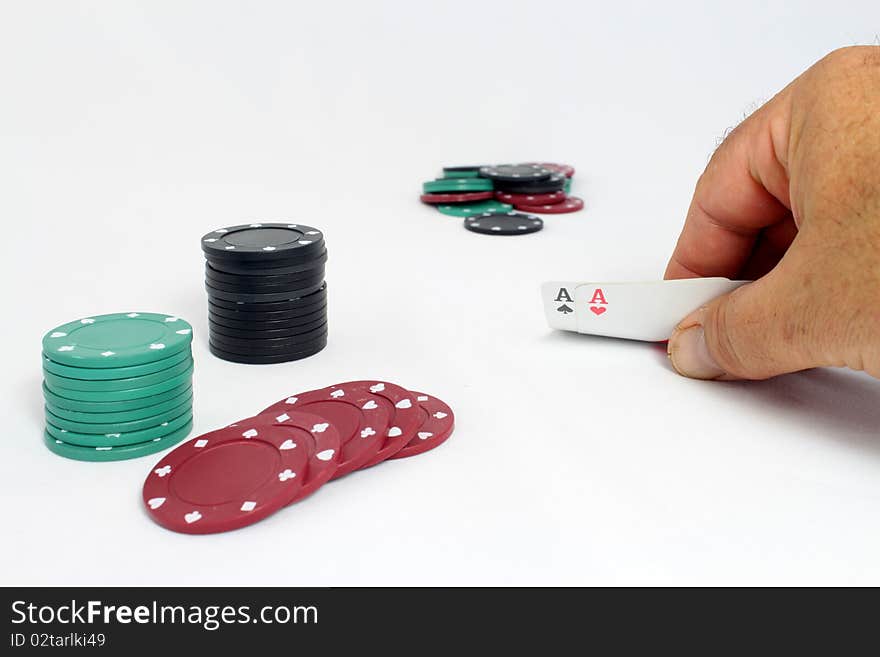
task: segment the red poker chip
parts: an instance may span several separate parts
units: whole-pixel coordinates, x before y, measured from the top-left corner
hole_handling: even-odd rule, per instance
[[[413,392],[420,408],[420,424],[416,433],[407,445],[390,458],[394,459],[414,456],[428,451],[437,447],[447,440],[454,430],[454,414],[452,410],[445,402],[427,394],[418,392]]]
[[[513,204],[516,209],[525,212],[536,214],[561,214],[575,212],[584,209],[584,201],[578,197],[568,196],[566,200],[560,203],[541,205],[531,205]]]
[[[262,411],[260,415],[288,413],[292,411],[300,411],[320,416],[335,427],[339,433],[342,445],[342,453],[332,480],[361,468],[376,456],[383,447],[392,416],[391,411],[381,398],[360,387],[343,384],[297,394],[282,400]]]
[[[374,457],[361,467],[364,468],[373,466],[391,457],[405,447],[415,435],[422,420],[422,414],[414,394],[397,384],[379,381],[357,381],[339,385],[347,387],[362,387],[378,397],[382,398],[392,418],[382,447]]]
[[[428,193],[420,195],[420,199],[423,203],[432,204],[465,203],[469,202],[493,199],[493,191],[481,191],[479,192],[445,193]]]
[[[555,192],[542,194],[516,194],[499,191],[495,192],[495,198],[500,201],[514,205],[545,205],[559,203],[563,202],[566,198],[566,193],[560,190]]]
[[[205,534],[232,530],[252,524],[272,514],[296,499],[302,489],[309,458],[307,449],[290,438],[289,433],[273,425],[272,418],[255,417],[238,424],[201,435],[179,446],[164,457],[150,472],[143,486],[143,499],[148,512],[157,523],[170,530],[191,534]],[[301,429],[307,431],[312,427],[304,424]]]
[[[312,494],[332,478],[336,471],[342,452],[342,441],[338,431],[327,419],[310,413],[283,410],[276,414],[266,414],[264,418],[271,418],[273,426],[283,432],[298,445],[304,445],[308,454],[308,465],[301,490],[289,504],[297,502]],[[238,425],[247,424],[247,420],[234,423]]]
[[[551,171],[561,173],[570,179],[575,173],[575,169],[573,166],[565,164],[547,163],[528,163],[531,164],[535,164]]]

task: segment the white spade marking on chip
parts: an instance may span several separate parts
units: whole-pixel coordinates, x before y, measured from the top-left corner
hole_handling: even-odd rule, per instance
[[[434,417],[438,419],[442,419],[446,417],[447,416],[446,412],[438,411],[433,414],[433,418]]]

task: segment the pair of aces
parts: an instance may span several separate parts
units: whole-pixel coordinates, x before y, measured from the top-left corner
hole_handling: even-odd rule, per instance
[[[143,487],[143,500],[151,517],[159,524],[174,531],[195,534],[222,532],[249,525],[311,495],[327,482],[363,468],[368,468],[386,460],[415,456],[441,445],[454,430],[454,416],[450,407],[437,398],[382,381],[355,381],[285,397],[252,417],[194,438],[166,455],[149,473]]]
[[[550,328],[587,334],[655,342],[666,341],[675,327],[686,315],[720,295],[730,292],[749,281],[732,281],[725,278],[702,278],[649,282],[547,282],[542,285],[542,298],[546,320]]]

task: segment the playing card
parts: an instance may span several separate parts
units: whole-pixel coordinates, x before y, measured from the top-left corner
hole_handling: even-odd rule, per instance
[[[574,282],[547,282],[542,285],[542,298],[547,321],[551,328],[570,331],[578,331],[575,308],[575,290],[582,283]]]
[[[716,297],[737,288],[749,281],[733,281],[723,278],[696,278],[679,280],[644,282],[584,282],[575,284],[574,295],[570,295],[572,284],[548,283],[543,286],[545,294],[545,314],[550,327],[588,334],[647,341],[665,341],[679,321],[692,311]],[[564,305],[574,309],[575,313],[562,313],[555,307],[551,313],[547,303],[553,290],[547,286],[558,287],[553,303],[561,305],[557,299],[561,290],[573,297],[573,304],[566,301]]]

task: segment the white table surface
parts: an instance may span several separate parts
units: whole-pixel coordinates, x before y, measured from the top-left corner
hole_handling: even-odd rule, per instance
[[[552,332],[545,327],[538,288],[547,279],[621,280],[659,278],[680,229],[694,183],[725,130],[833,47],[877,40],[880,3],[860,2],[425,2],[244,3],[5,3],[0,11],[0,199],[3,296],[0,585],[880,584],[880,382],[842,371],[813,371],[763,383],[715,384],[684,380],[670,370],[663,347]],[[42,445],[40,338],[47,329],[80,316],[131,310],[178,313],[196,326],[196,430],[201,433],[241,418],[288,394],[353,379],[382,378],[443,397],[457,411],[457,432],[441,449],[337,480],[307,501],[240,532],[192,537],[160,529],[140,508],[141,483],[158,456],[117,463],[80,463],[55,456]],[[215,227],[277,217],[319,226],[328,239],[331,340],[325,352],[306,361],[274,366],[242,366],[209,355],[200,235]],[[481,237],[417,201],[421,183],[446,165],[531,160],[565,161],[578,167],[573,191],[587,200],[585,212],[547,218],[542,233],[520,238]]]

